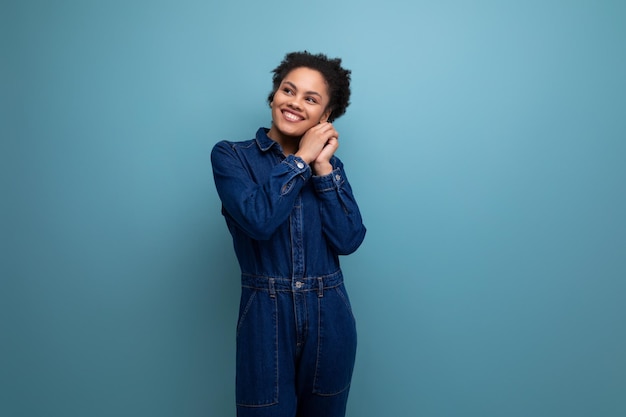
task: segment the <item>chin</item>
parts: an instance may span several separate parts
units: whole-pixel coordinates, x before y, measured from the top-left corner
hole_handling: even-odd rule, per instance
[[[294,132],[286,131],[288,132],[282,131],[284,132],[280,132],[284,135],[283,136],[291,138],[297,138],[297,139],[301,138],[304,134],[304,132]]]
[[[284,126],[275,123],[276,129],[281,135],[289,137],[301,137],[306,131],[306,129],[302,129],[292,128],[285,129]]]

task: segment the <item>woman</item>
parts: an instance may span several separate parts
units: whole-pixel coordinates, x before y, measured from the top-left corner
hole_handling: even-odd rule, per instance
[[[361,245],[366,231],[341,162],[334,154],[338,147],[339,134],[330,122],[345,113],[350,94],[350,71],[341,67],[341,59],[330,59],[322,54],[295,52],[287,54],[279,66],[273,70],[273,89],[268,98],[272,116],[272,128],[258,130],[255,139],[241,142],[222,141],[215,145],[211,156],[215,182],[242,274],[242,293],[237,327],[236,386],[237,416],[242,417],[344,417],[356,350],[356,329],[337,256],[351,254]]]

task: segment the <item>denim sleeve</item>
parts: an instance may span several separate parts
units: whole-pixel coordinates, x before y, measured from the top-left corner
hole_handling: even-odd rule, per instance
[[[229,142],[222,141],[215,145],[211,154],[211,160],[216,188],[224,209],[228,214],[245,233],[256,240],[267,240],[289,216],[301,188],[312,175],[310,168],[304,161],[297,157],[290,155],[280,163],[274,166],[266,177],[254,180],[252,173],[256,168],[244,161]]]
[[[341,161],[333,156],[332,162],[334,170],[329,174],[322,176],[313,176],[312,180],[318,197],[321,203],[320,209],[323,231],[328,242],[339,255],[346,255],[355,251],[364,240],[366,229],[362,222],[361,214],[346,176]]]

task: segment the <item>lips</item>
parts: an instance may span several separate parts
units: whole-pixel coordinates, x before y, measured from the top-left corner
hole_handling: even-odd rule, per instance
[[[289,111],[285,110],[283,110],[282,113],[284,118],[288,121],[292,122],[296,122],[304,120],[304,118],[303,117]]]

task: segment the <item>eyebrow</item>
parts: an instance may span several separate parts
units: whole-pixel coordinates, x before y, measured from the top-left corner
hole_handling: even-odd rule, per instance
[[[289,81],[283,81],[284,84],[287,84],[293,88],[293,89],[297,90],[297,89],[296,85]],[[315,95],[316,95],[322,98],[322,96],[320,93],[313,91],[309,91],[304,94]]]

